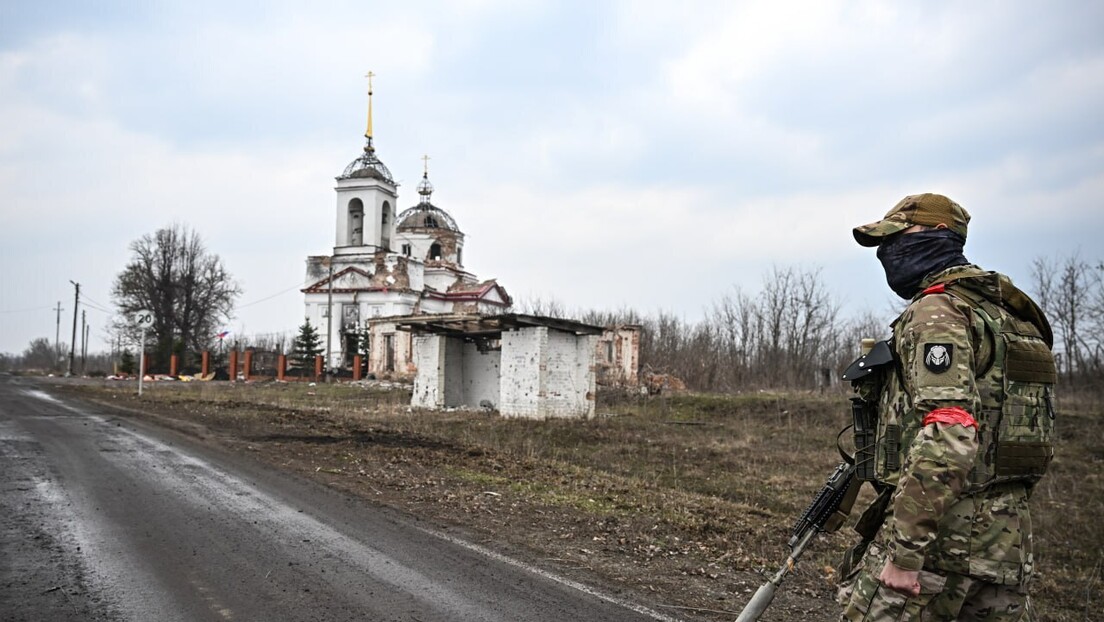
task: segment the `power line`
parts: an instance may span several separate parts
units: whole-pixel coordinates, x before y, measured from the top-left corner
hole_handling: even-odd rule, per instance
[[[90,309],[104,313],[110,315],[114,314],[114,312],[107,309],[102,308],[94,304],[89,304],[87,297],[85,297],[84,306]]]
[[[236,306],[234,311],[264,302],[295,289],[300,289],[306,286],[311,281],[309,280],[299,283],[298,283],[276,293],[266,297],[244,304]]]
[[[84,298],[86,305],[94,309],[107,313],[113,313],[113,312],[103,308],[109,306],[92,299],[85,294]],[[88,304],[90,301],[91,305]]]

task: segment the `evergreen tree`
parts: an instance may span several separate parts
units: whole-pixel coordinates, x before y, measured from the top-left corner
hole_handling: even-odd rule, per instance
[[[321,339],[316,330],[307,318],[302,326],[299,327],[299,333],[296,337],[293,344],[291,356],[292,361],[298,366],[305,369],[313,369],[314,360],[316,356],[322,353]]]
[[[119,366],[119,371],[126,374],[134,374],[136,367],[136,360],[133,354],[127,349],[122,352],[120,365]]]

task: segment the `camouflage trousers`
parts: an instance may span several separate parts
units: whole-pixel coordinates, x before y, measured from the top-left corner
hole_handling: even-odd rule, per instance
[[[964,575],[951,573],[943,574],[922,570],[919,577],[921,592],[918,597],[910,598],[881,585],[877,577],[884,562],[880,559],[868,559],[869,564],[861,570],[853,583],[841,590],[840,597],[845,606],[840,622],[924,621],[1017,622],[1032,622],[1034,618],[1029,598],[1024,589],[1018,586],[994,584]]]

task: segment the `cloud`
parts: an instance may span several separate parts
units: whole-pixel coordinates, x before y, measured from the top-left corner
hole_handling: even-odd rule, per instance
[[[1093,233],[1104,228],[1098,202],[1104,181],[1104,47],[1097,32],[1104,6],[1087,2],[974,4],[853,2],[746,3],[696,2],[690,7],[650,1],[603,4],[474,0],[456,3],[337,3],[304,9],[299,3],[151,5],[147,7],[8,6],[0,50],[0,244],[6,265],[22,265],[0,284],[1,307],[71,299],[70,277],[103,304],[132,239],[175,221],[195,227],[246,286],[244,304],[287,289],[301,280],[305,255],[327,252],[333,240],[333,178],[360,150],[365,104],[364,72],[376,71],[375,128],[380,155],[401,182],[400,207],[413,206],[423,153],[429,153],[435,201],[453,215],[468,236],[464,259],[481,277],[497,276],[512,293],[541,292],[580,306],[666,308],[693,315],[736,282],[754,290],[772,265],[817,266],[856,305],[882,306],[886,292],[876,260],[850,240],[850,227],[875,219],[906,193],[944,191],[976,213],[968,251],[981,263],[1017,274],[1035,256],[1077,247],[1100,252]],[[234,330],[293,330],[302,317],[301,295],[293,291],[242,310]],[[0,350],[14,350],[53,327],[52,312],[35,324],[5,323]]]

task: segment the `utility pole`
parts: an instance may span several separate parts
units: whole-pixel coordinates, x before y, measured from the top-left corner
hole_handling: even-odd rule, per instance
[[[70,281],[75,287],[75,302],[73,320],[72,338],[69,356],[67,376],[73,376],[73,371],[76,338],[77,322],[77,312],[79,305],[79,300],[80,284],[70,280]]]
[[[324,366],[325,380],[328,384],[331,380],[330,373],[331,340],[332,332],[332,312],[333,276],[334,270],[332,254],[329,259],[329,274],[328,287],[327,310],[327,324],[326,347]]]
[[[57,370],[60,362],[60,356],[61,356],[59,343],[60,331],[60,314],[63,309],[60,306],[60,301],[58,301],[56,311],[56,322],[55,345],[55,356],[53,365],[51,369]]]

